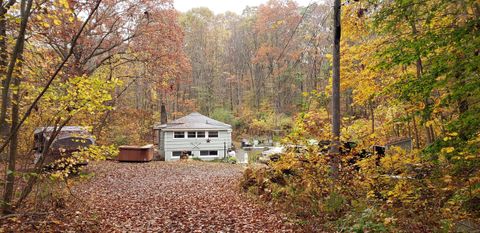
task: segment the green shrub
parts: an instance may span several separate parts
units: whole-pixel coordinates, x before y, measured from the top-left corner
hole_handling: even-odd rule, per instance
[[[227,123],[232,125],[234,122],[234,118],[233,114],[230,110],[222,108],[217,108],[213,110],[213,111],[210,115],[210,117],[216,120]]]
[[[388,224],[393,224],[393,218],[389,217],[385,218],[383,213],[373,208],[367,208],[359,212],[352,212],[346,215],[342,218],[334,222],[334,226],[331,227],[334,228],[339,232],[354,232],[358,233],[371,232],[390,232],[394,231],[385,225]]]
[[[227,157],[226,162],[233,164],[236,164],[237,162],[237,161],[236,157]]]

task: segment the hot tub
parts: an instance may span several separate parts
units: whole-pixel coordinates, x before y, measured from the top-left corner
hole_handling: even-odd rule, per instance
[[[119,149],[120,151],[117,160],[121,162],[148,162],[152,160],[153,158],[153,154],[154,150],[153,145],[149,144],[151,145],[139,146],[120,146]]]

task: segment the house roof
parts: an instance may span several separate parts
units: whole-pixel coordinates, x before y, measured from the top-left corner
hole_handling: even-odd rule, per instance
[[[197,112],[193,112],[188,115],[173,121],[166,124],[156,124],[153,129],[172,130],[184,130],[193,129],[198,130],[196,129],[207,130],[226,130],[231,129],[231,126],[222,122],[213,119],[203,115]]]
[[[61,130],[56,137],[56,140],[64,138],[75,138],[73,137],[88,139],[94,142],[95,140],[85,127],[81,126],[63,126]],[[40,127],[35,129],[34,133],[35,137],[41,137],[50,138],[55,128],[56,127],[50,126],[46,127]]]
[[[85,127],[81,126],[64,126],[63,128],[62,126],[61,132],[88,132]],[[49,127],[39,127],[35,129],[34,134],[45,133],[50,133],[56,128],[52,126],[47,126]]]

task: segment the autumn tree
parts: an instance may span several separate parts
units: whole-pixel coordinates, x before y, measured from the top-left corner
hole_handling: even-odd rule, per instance
[[[2,95],[7,96],[2,101],[3,129],[8,121],[11,125],[1,144],[1,152],[6,151],[9,155],[6,171],[6,182],[3,206],[4,213],[8,213],[22,205],[37,183],[44,176],[42,159],[24,177],[28,180],[25,185],[17,186],[16,180],[19,176],[16,166],[20,163],[24,166],[31,160],[31,133],[36,127],[53,126],[55,129],[41,157],[48,156],[48,147],[64,125],[73,124],[99,128],[106,117],[118,105],[128,106],[129,102],[122,102],[120,98],[132,85],[136,80],[141,80],[145,83],[157,83],[149,86],[152,94],[167,89],[165,83],[177,82],[188,69],[182,48],[182,33],[176,22],[177,14],[170,1],[64,1],[39,2],[26,0],[19,3],[18,14],[22,16],[18,24],[14,22],[7,24],[9,30],[18,34],[11,50],[5,50],[9,65],[5,68],[6,77],[1,81],[9,87],[2,90]],[[152,118],[143,124],[140,133],[144,137],[151,132],[150,128],[155,114],[151,114]],[[2,5],[6,15],[11,6],[12,14],[17,14],[14,0]],[[157,99],[148,96],[148,109],[152,109],[153,104],[160,106]],[[102,139],[99,143],[112,143],[110,139]],[[123,70],[128,71],[137,71],[118,74]],[[15,190],[22,190],[18,196]],[[100,134],[102,130],[92,130]],[[143,90],[141,86],[134,91]]]
[[[332,88],[332,135],[333,139],[332,142],[331,153],[335,154],[339,154],[340,134],[340,122],[341,118],[340,113],[340,50],[341,28],[341,22],[340,20],[341,16],[340,8],[341,10],[340,0],[335,0],[334,3],[333,18],[334,16],[333,25],[334,40],[333,47],[333,65]],[[335,167],[334,170],[338,170]]]

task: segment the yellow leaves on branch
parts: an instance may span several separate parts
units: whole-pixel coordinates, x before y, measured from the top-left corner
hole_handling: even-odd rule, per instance
[[[61,21],[59,19],[55,18],[53,21],[53,23],[57,26],[61,25]]]
[[[426,128],[427,127],[429,127],[433,125],[434,123],[434,121],[432,120],[428,121],[425,123]]]
[[[446,134],[453,137],[459,136],[458,135],[458,133],[457,132],[453,132],[451,133]]]
[[[91,161],[99,161],[108,159],[112,159],[118,155],[118,148],[113,145],[103,146],[93,145],[74,153],[73,152],[72,156],[64,157],[59,160],[55,161],[55,165],[59,169],[54,172],[49,174],[49,177],[51,180],[62,179],[67,177],[78,169],[76,165],[79,164],[87,163]]]
[[[456,149],[453,147],[444,147],[446,148],[442,148],[441,151],[443,153],[451,153]]]
[[[333,55],[330,53],[329,53],[325,55],[325,58],[329,61],[331,62],[333,58]]]
[[[271,24],[271,29],[276,29],[283,25],[284,23],[285,25],[285,20],[278,20],[274,22]]]
[[[61,5],[66,9],[70,8],[70,6],[68,0],[60,0],[58,1],[60,5]]]
[[[112,79],[111,81],[105,80],[101,74],[95,74],[89,77],[84,76],[74,77],[63,83],[60,83],[46,94],[45,99],[46,100],[45,104],[49,105],[48,108],[52,109],[67,110],[65,111],[59,111],[66,115],[74,115],[83,112],[87,114],[94,114],[112,108],[104,103],[111,100],[112,98],[110,93],[113,91],[116,86],[120,85],[120,82],[116,79]]]
[[[73,16],[73,9],[71,9],[68,0],[57,0],[59,1],[54,1],[42,6],[42,8],[49,9],[44,11],[42,10],[37,11],[34,18],[37,22],[34,23],[44,28],[49,28],[53,26],[59,26],[63,24],[67,18],[69,22],[73,22],[75,18]]]
[[[449,141],[453,139],[453,138],[458,136],[458,133],[454,132],[450,133],[447,133],[447,137],[446,135],[443,139],[443,141]]]

